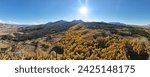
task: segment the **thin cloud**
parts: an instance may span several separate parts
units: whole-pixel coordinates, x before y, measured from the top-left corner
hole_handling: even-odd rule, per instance
[[[2,20],[0,20],[0,23],[6,23]]]
[[[43,20],[39,20],[35,22],[18,22],[7,20],[9,21],[0,20],[0,23],[8,24],[12,24],[25,25],[36,25],[43,24],[47,23],[47,22]]]
[[[20,24],[20,23],[12,21],[9,20],[9,21],[0,20],[0,23],[11,24]]]

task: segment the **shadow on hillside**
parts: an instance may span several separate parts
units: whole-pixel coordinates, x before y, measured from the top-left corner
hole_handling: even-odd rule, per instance
[[[131,60],[147,60],[149,56],[147,53],[141,53],[139,54],[135,52],[130,51],[128,52]]]

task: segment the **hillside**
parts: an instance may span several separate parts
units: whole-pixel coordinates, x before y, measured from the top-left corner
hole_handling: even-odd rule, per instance
[[[0,35],[4,35],[9,34],[13,32],[15,32],[13,33],[17,32],[17,30],[18,26],[9,24],[4,24],[0,23]]]
[[[0,59],[7,60],[22,60],[20,59],[27,60],[149,60],[150,58],[150,29],[148,28],[135,27],[128,25],[116,25],[108,23],[96,22],[89,22],[77,21],[68,22],[64,21],[60,20],[62,21],[52,23],[42,24],[44,25],[39,25],[24,27],[17,28],[17,32],[14,32],[13,35],[5,35],[1,36],[0,45]]]

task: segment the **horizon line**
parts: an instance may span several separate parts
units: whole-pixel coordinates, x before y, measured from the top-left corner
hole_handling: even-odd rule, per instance
[[[21,22],[7,21],[0,20],[0,23],[5,24],[19,25],[37,25],[46,24],[50,22],[54,23],[55,22],[63,20],[63,21],[70,22],[77,20],[78,22],[80,20],[84,22],[99,22],[112,23],[120,23],[128,25],[132,25],[145,26],[150,24],[139,24],[129,23],[117,21],[104,21],[90,20],[85,20],[79,19],[67,20],[61,19],[59,20],[49,21],[37,22],[39,21],[35,22],[31,22],[25,23]]]

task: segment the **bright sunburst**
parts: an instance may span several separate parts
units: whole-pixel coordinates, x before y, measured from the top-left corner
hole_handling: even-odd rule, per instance
[[[87,15],[88,11],[88,8],[85,6],[81,7],[79,10],[80,14],[85,15]]]

